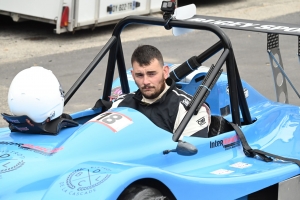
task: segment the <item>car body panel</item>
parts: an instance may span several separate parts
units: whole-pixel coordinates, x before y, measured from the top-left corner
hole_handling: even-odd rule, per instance
[[[185,137],[184,140],[196,146],[198,153],[192,156],[183,156],[175,153],[163,154],[164,150],[176,148],[176,143],[171,140],[172,134],[157,127],[142,114],[130,108],[117,108],[105,112],[125,117],[127,121],[122,121],[122,127],[111,127],[103,122],[103,114],[77,127],[62,129],[60,133],[56,136],[15,133],[6,128],[1,129],[0,141],[1,149],[1,179],[5,180],[5,184],[1,184],[2,191],[17,199],[19,195],[23,197],[27,195],[31,198],[44,196],[44,199],[63,198],[93,198],[98,196],[113,199],[119,195],[126,185],[135,180],[146,178],[157,179],[169,187],[176,197],[183,198],[181,190],[188,191],[185,197],[192,197],[200,195],[204,197],[231,199],[237,198],[254,191],[258,188],[265,187],[299,174],[299,167],[292,163],[274,162],[266,163],[258,159],[245,157],[240,141],[235,132],[233,131],[210,138]],[[248,91],[248,100],[251,114],[257,121],[242,128],[250,146],[287,157],[300,158],[298,143],[298,137],[300,118],[298,107],[285,104],[275,103],[267,100],[250,86],[244,82],[244,86]],[[90,189],[75,190],[79,188],[67,184],[67,180],[71,181],[75,177],[93,171],[101,170],[99,182],[90,183]],[[221,105],[228,101],[227,86],[226,74],[223,74],[213,89],[207,102],[212,106],[216,106],[211,101],[218,99]],[[227,191],[226,197],[223,193],[215,193],[215,191]],[[193,80],[189,86],[194,87]],[[14,182],[17,177],[19,179],[18,183]],[[88,181],[83,178],[82,184]],[[201,187],[201,192],[196,189]]]
[[[117,199],[122,192],[136,182],[147,184],[147,180],[153,180],[166,187],[176,199],[246,199],[249,194],[290,179],[300,174],[300,169],[295,163],[278,160],[266,162],[257,157],[246,157],[241,141],[235,131],[228,131],[208,138],[192,137],[183,137],[182,141],[174,139],[174,135],[156,126],[145,116],[136,110],[125,107],[109,109],[104,106],[87,109],[70,115],[73,119],[80,124],[76,127],[62,128],[57,136],[16,132],[11,132],[9,128],[0,128],[0,199]],[[204,87],[209,94],[206,99],[203,92],[200,96],[210,106],[212,116],[219,116],[240,126],[250,146],[254,149],[259,149],[273,154],[296,159],[300,159],[300,133],[299,129],[300,117],[300,111],[298,106],[274,102],[266,98],[244,81],[240,79],[229,39],[219,28],[213,25],[177,20],[170,20],[170,25],[187,28],[208,30],[215,33],[221,40],[198,57],[201,62],[206,58],[206,54],[215,54],[217,50],[225,49],[217,63],[210,68],[201,66],[175,85],[194,96],[199,88]],[[165,26],[166,22],[161,19],[137,16],[126,18],[117,24],[112,37],[66,94],[65,99],[65,105],[98,63],[109,50],[109,56],[102,100],[116,99],[121,93],[134,92],[137,88],[131,75],[130,70],[126,70],[118,33],[129,23],[138,22]],[[197,149],[197,153],[188,155],[181,155],[177,150],[179,144],[184,142]],[[220,77],[211,77],[215,71],[220,69],[226,61],[227,73],[221,73]],[[114,71],[117,62],[120,78],[113,81]],[[207,87],[211,78],[218,78],[211,88]],[[246,119],[248,114],[247,110],[251,119]],[[193,111],[191,107],[188,112]]]

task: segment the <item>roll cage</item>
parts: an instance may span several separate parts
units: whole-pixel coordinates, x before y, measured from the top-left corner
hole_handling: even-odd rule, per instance
[[[221,50],[224,50],[217,61],[211,68],[205,77],[206,82],[201,85],[202,88],[211,88],[225,63],[227,72],[232,120],[233,123],[241,127],[241,123],[246,124],[251,124],[252,122],[247,102],[244,93],[234,54],[230,40],[224,32],[216,25],[198,22],[177,20],[173,19],[168,21],[163,19],[143,16],[128,16],[119,22],[114,28],[112,36],[77,80],[65,95],[65,106],[82,84],[102,59],[109,52],[106,74],[102,99],[108,101],[111,93],[115,69],[117,64],[122,92],[126,94],[130,92],[127,76],[125,63],[121,40],[120,34],[125,27],[130,24],[145,24],[150,25],[163,26],[167,29],[174,27],[208,31],[216,35],[219,39],[219,41],[203,52],[197,57],[197,60],[200,64]],[[200,90],[198,95],[181,123],[173,136],[173,141],[178,141],[180,136],[188,122],[197,108],[197,107],[201,106],[208,94],[209,90],[205,89]],[[241,110],[242,117],[239,115]]]
[[[300,95],[286,73],[285,74],[283,63],[279,46],[279,35],[297,36],[299,41],[295,41],[298,43],[297,55],[300,63],[300,26],[297,24],[283,23],[263,21],[248,20],[244,19],[228,18],[210,16],[198,15],[194,15],[190,20],[192,21],[213,24],[226,29],[238,30],[255,32],[266,33],[267,35],[267,43],[266,45],[271,67],[273,74],[273,79],[275,88],[276,98],[279,103],[281,94],[284,96],[283,103],[289,103],[288,93],[287,86],[287,81],[300,99]],[[282,75],[283,79],[281,83],[278,84],[277,77]],[[277,55],[278,59],[274,56]]]

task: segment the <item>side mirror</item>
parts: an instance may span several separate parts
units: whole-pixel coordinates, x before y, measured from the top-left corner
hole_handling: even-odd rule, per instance
[[[167,154],[171,152],[175,152],[180,155],[187,156],[189,156],[197,154],[198,151],[196,147],[193,145],[187,142],[183,141],[179,141],[177,144],[177,145],[176,149],[171,150],[167,150],[163,151],[163,154]]]
[[[198,151],[196,147],[193,145],[187,142],[183,141],[179,141],[177,145],[176,150],[177,154],[187,156],[193,155],[197,154]]]

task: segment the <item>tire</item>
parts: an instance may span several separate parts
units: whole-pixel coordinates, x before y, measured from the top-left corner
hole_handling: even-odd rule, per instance
[[[119,196],[118,200],[168,200],[168,198],[162,195],[162,193],[158,190],[157,189],[146,186],[138,185],[131,185],[123,191],[121,195]]]

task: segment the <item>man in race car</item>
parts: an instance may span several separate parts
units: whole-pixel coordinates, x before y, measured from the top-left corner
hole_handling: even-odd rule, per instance
[[[139,89],[135,93],[124,94],[118,97],[114,102],[111,108],[120,107],[129,107],[138,110],[150,119],[155,124],[159,127],[167,131],[174,133],[187,112],[187,107],[192,98],[192,96],[177,88],[174,80],[169,77],[169,67],[164,64],[163,57],[160,51],[156,47],[149,45],[143,45],[137,47],[133,53],[131,59],[132,68],[131,73],[134,80]],[[197,115],[193,115],[185,129],[181,137],[188,136],[207,137],[210,120],[210,108],[204,103]]]

